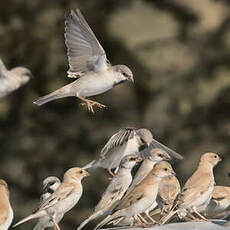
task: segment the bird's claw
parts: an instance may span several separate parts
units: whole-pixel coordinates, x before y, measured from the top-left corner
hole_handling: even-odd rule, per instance
[[[85,101],[87,102],[81,103],[82,106],[87,106],[88,110],[93,113],[95,113],[94,110],[93,106],[95,106],[101,108],[106,108],[107,106],[97,102],[89,100]]]

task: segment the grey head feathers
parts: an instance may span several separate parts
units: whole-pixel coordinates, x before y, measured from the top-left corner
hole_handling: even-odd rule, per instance
[[[159,148],[155,148],[155,149],[150,150],[149,154],[147,158],[152,161],[170,160],[171,158],[169,154],[165,151]]]
[[[114,71],[120,73],[120,74],[122,77],[120,80],[120,82],[115,83],[118,84],[122,83],[126,81],[129,81],[134,82],[133,74],[131,70],[125,65],[116,65],[112,67]]]
[[[135,165],[138,162],[142,161],[142,159],[139,155],[135,154],[130,154],[126,156],[121,160],[120,167],[121,168],[125,168],[132,169]]]
[[[60,179],[54,176],[50,176],[43,180],[43,189],[47,192],[52,193],[58,188],[61,183],[61,181],[59,180]]]

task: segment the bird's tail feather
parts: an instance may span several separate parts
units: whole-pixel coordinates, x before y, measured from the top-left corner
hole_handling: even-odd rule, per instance
[[[33,103],[39,106],[43,105],[43,104],[47,103],[56,99],[58,99],[70,96],[65,90],[66,86],[64,86],[64,87],[53,92],[44,96],[38,98],[37,100],[33,101]]]
[[[109,215],[98,224],[93,230],[95,230],[99,229],[106,224],[118,218],[122,217],[122,212],[121,214],[120,210],[116,211],[114,214],[110,215]]]
[[[101,210],[93,214],[88,218],[80,224],[80,225],[77,229],[77,230],[81,230],[85,225],[94,219],[99,217],[100,216],[105,214],[105,211],[103,210]]]
[[[83,167],[83,169],[87,170],[90,169],[94,169],[98,167],[98,161],[96,160],[94,160],[92,161]]]
[[[24,218],[20,221],[16,223],[13,227],[15,227],[19,225],[32,219],[41,217],[45,215],[44,211],[39,211],[39,212],[32,214]]]

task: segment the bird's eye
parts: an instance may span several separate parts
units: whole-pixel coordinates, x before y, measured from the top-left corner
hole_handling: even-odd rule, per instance
[[[162,158],[163,158],[163,155],[161,154],[157,155]]]
[[[131,161],[134,161],[138,158],[133,157],[130,158]]]
[[[214,157],[215,158],[217,158],[216,154]]]
[[[125,72],[121,73],[126,77],[129,77],[129,75]]]
[[[168,169],[166,168],[163,169],[166,171],[168,171]]]
[[[83,170],[81,170],[80,173],[81,175],[83,172]]]
[[[50,187],[51,186],[55,184],[56,183],[53,181],[48,183]]]

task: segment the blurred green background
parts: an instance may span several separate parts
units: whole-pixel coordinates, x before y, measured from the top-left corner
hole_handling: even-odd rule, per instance
[[[37,205],[41,191],[41,182],[46,176],[55,175],[61,178],[66,170],[73,166],[82,166],[99,155],[101,149],[111,135],[124,126],[146,127],[151,130],[155,138],[185,156],[184,160],[173,164],[182,185],[197,166],[201,153],[211,151],[220,153],[224,160],[215,168],[216,182],[221,185],[230,185],[229,169],[230,159],[229,155],[230,115],[230,2],[218,0],[145,0],[141,1],[103,0],[92,1],[60,0],[9,0],[0,2],[0,55],[9,69],[20,64],[31,69],[34,77],[28,84],[0,101],[0,151],[1,157],[0,176],[10,184],[11,201],[15,214],[14,222],[31,213]],[[108,59],[114,64],[126,64],[133,70],[136,85],[125,83],[104,94],[93,98],[102,103],[108,105],[108,109],[99,111],[94,115],[87,112],[76,98],[61,99],[39,107],[31,103],[34,99],[70,82],[66,75],[68,65],[64,40],[64,21],[66,10],[79,7],[80,9],[106,51]],[[61,224],[62,229],[72,229],[90,214],[108,182],[107,173],[102,169],[98,169],[83,181],[84,191],[82,198],[75,208],[66,214]],[[36,221],[30,221],[17,229],[31,229]],[[94,225],[90,224],[88,230]]]

